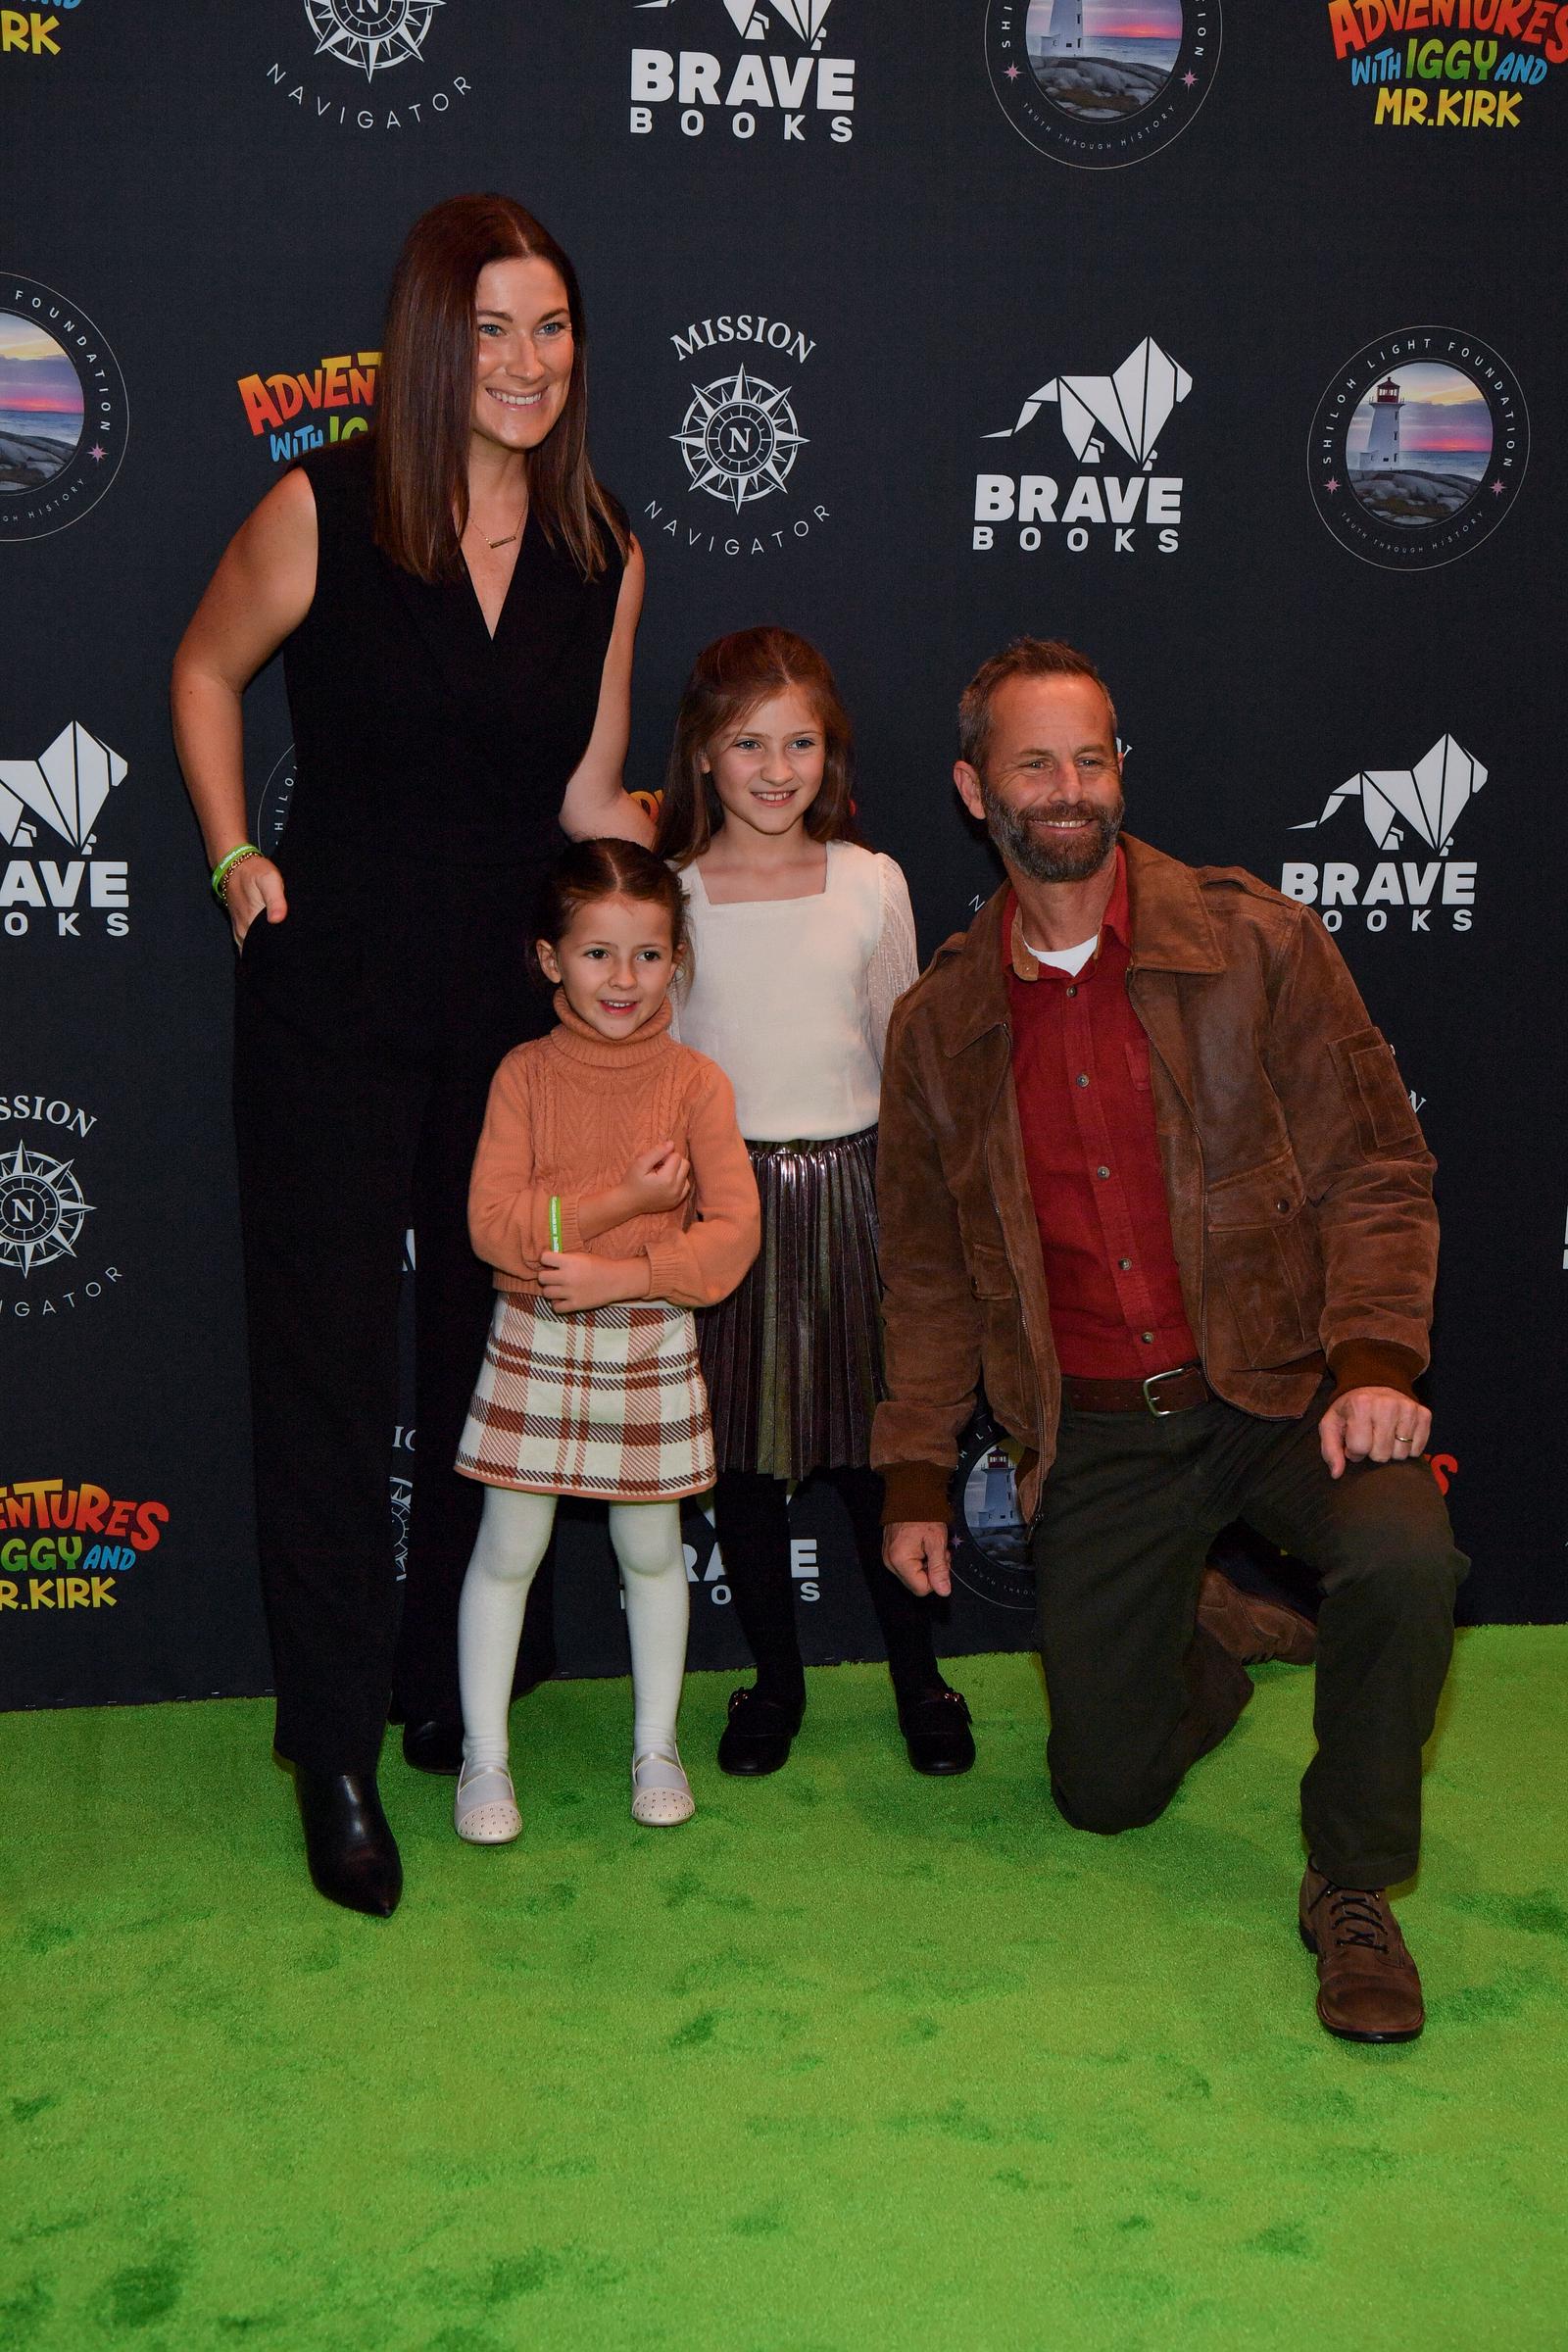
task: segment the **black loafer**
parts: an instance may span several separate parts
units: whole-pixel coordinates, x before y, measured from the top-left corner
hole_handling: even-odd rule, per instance
[[[787,1707],[760,1695],[752,1689],[735,1690],[728,1703],[728,1719],[717,1748],[717,1763],[726,1774],[739,1777],[760,1777],[778,1771],[788,1759],[793,1740],[800,1727],[803,1709]]]
[[[461,1720],[433,1717],[405,1722],[402,1737],[402,1748],[405,1761],[415,1769],[431,1774],[457,1776],[462,1768],[464,1732]]]
[[[915,1771],[928,1776],[956,1776],[967,1772],[977,1759],[970,1728],[970,1710],[960,1692],[947,1688],[900,1702],[898,1711],[910,1764]]]
[[[387,1917],[396,1909],[402,1889],[403,1876],[399,1850],[383,1812],[373,1774],[323,1774],[295,1766],[294,1780],[311,1876],[318,1891],[329,1900],[370,1916]]]

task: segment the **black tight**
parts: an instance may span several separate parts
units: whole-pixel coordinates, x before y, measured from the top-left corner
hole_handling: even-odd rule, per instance
[[[785,1482],[759,1472],[723,1471],[714,1492],[715,1526],[736,1612],[757,1663],[758,1692],[780,1704],[798,1708],[805,1696],[804,1673],[796,1624]],[[909,1698],[944,1687],[934,1650],[931,1603],[915,1596],[881,1563],[882,1480],[870,1468],[840,1467],[815,1473],[833,1485],[850,1516],[857,1551],[886,1645],[890,1673],[899,1698]]]

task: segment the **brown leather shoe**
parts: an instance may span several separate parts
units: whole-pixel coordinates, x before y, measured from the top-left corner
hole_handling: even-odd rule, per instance
[[[1198,1622],[1242,1665],[1279,1660],[1302,1665],[1315,1657],[1316,1632],[1311,1620],[1296,1610],[1242,1591],[1213,1566],[1204,1567],[1198,1603]]]
[[[1299,1928],[1303,1944],[1316,1955],[1319,1983],[1316,2010],[1321,2024],[1334,2035],[1358,2042],[1379,2043],[1412,2040],[1423,2032],[1424,2012],[1418,1972],[1383,1890],[1356,1890],[1334,1885],[1309,1863],[1303,1877],[1299,1901]]]

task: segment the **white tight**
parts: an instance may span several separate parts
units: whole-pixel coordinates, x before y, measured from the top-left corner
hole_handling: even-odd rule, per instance
[[[466,1572],[459,1610],[459,1667],[465,1729],[464,1757],[470,1765],[505,1765],[509,1757],[508,1719],[514,1672],[530,1585],[550,1539],[557,1497],[488,1486],[477,1540]],[[635,1755],[655,1748],[673,1752],[688,1633],[688,1594],[678,1502],[610,1505],[610,1534],[620,1571],[632,1663]]]

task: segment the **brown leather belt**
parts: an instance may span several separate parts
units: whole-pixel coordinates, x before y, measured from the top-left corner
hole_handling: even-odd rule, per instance
[[[1206,1403],[1213,1394],[1199,1364],[1189,1364],[1141,1380],[1097,1379],[1062,1376],[1063,1400],[1079,1411],[1109,1413],[1145,1411],[1158,1419]]]

